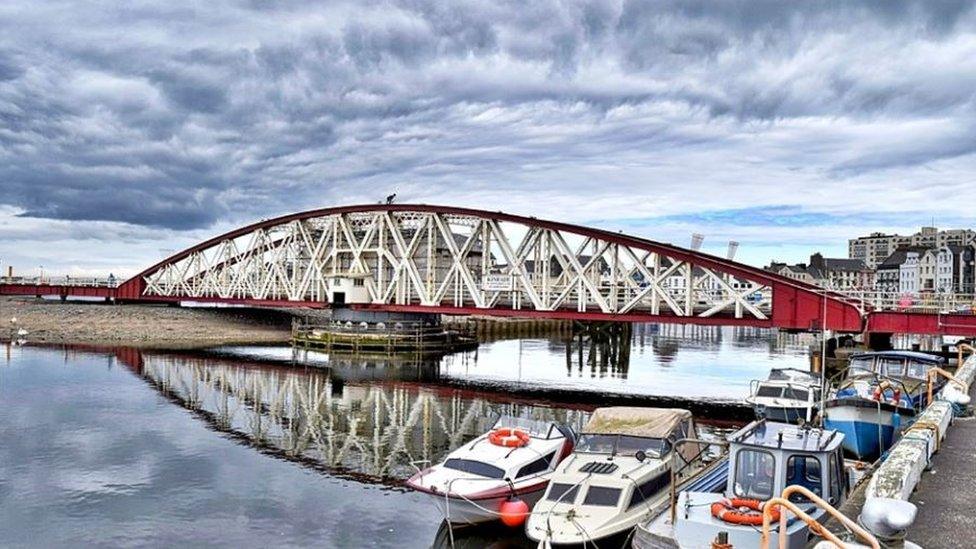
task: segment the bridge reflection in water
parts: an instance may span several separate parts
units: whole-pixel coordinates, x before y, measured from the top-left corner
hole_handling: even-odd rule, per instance
[[[412,381],[350,382],[334,377],[330,370],[286,368],[219,358],[162,353],[142,352],[137,373],[168,399],[192,412],[213,429],[269,454],[336,475],[366,482],[396,485],[415,471],[414,467],[440,459],[445,453],[488,429],[497,414],[514,414],[580,426],[588,415],[587,411],[529,404],[501,395],[424,385]],[[394,370],[405,370],[410,378],[416,371],[414,365],[391,365]],[[362,367],[377,368],[376,359],[364,359]],[[344,356],[348,371],[355,359]]]

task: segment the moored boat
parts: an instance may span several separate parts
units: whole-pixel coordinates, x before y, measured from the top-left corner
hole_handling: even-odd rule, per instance
[[[626,534],[666,504],[672,480],[673,461],[678,453],[682,461],[693,466],[681,468],[680,478],[686,478],[705,468],[706,463],[699,443],[686,441],[697,436],[694,421],[688,410],[626,407],[597,408],[581,432],[576,449],[554,472],[549,488],[530,514],[526,527],[528,537],[545,545],[595,543],[608,538]]]
[[[696,549],[712,546],[720,532],[727,534],[726,544],[733,547],[760,547],[762,512],[767,501],[782,494],[789,486],[800,485],[837,508],[846,500],[850,487],[844,464],[841,447],[844,435],[836,431],[762,420],[757,420],[728,437],[727,483],[703,489],[693,486],[678,492],[672,513],[662,512],[638,527],[632,544],[636,549],[667,548]],[[785,535],[787,549],[806,548],[810,532],[809,526],[803,520],[787,520]],[[816,522],[823,522],[827,515],[824,509],[814,504],[802,494],[794,493],[788,498]],[[773,524],[773,536],[778,536],[780,508],[776,508]]]
[[[752,380],[750,395],[746,400],[753,408],[758,419],[765,418],[770,420],[790,423],[811,422],[816,414],[821,396],[821,382],[818,374],[812,372],[790,368],[772,369],[766,380]]]
[[[889,449],[899,437],[902,431],[913,423],[916,417],[928,404],[929,383],[934,393],[944,386],[944,378],[929,379],[929,371],[942,366],[945,360],[940,357],[911,351],[884,351],[853,355],[843,378],[823,405],[824,426],[844,433],[844,449],[860,460],[874,460]]]
[[[554,468],[571,453],[575,443],[575,434],[569,427],[553,422],[546,422],[508,416],[501,416],[490,431],[452,451],[442,462],[419,472],[405,482],[408,487],[428,495],[447,521],[454,524],[475,524],[496,520],[503,516],[503,506],[509,502],[524,502],[524,506],[516,506],[523,519],[547,487]]]

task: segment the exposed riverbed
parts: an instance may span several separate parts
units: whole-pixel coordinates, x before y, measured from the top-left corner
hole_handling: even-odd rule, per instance
[[[288,342],[290,335],[292,314],[286,312],[237,308],[192,308],[139,304],[116,305],[103,303],[67,302],[20,297],[0,297],[0,340],[15,339],[18,331],[22,329],[28,333],[24,338],[33,343],[80,343],[172,348],[177,347],[199,347],[235,343],[259,343]]]

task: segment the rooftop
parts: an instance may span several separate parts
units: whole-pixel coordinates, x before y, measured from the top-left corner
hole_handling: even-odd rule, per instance
[[[728,442],[749,446],[790,450],[802,450],[814,452],[833,451],[840,445],[844,435],[834,430],[814,428],[804,428],[789,424],[759,420],[753,422],[728,437]]]

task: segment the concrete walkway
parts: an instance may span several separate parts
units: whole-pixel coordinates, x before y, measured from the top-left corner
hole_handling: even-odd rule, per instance
[[[931,470],[924,474],[916,492],[910,500],[918,506],[918,517],[909,532],[909,539],[927,549],[976,547],[976,466],[976,418],[956,418],[948,432],[939,452],[934,456]],[[971,393],[976,403],[976,383]]]

